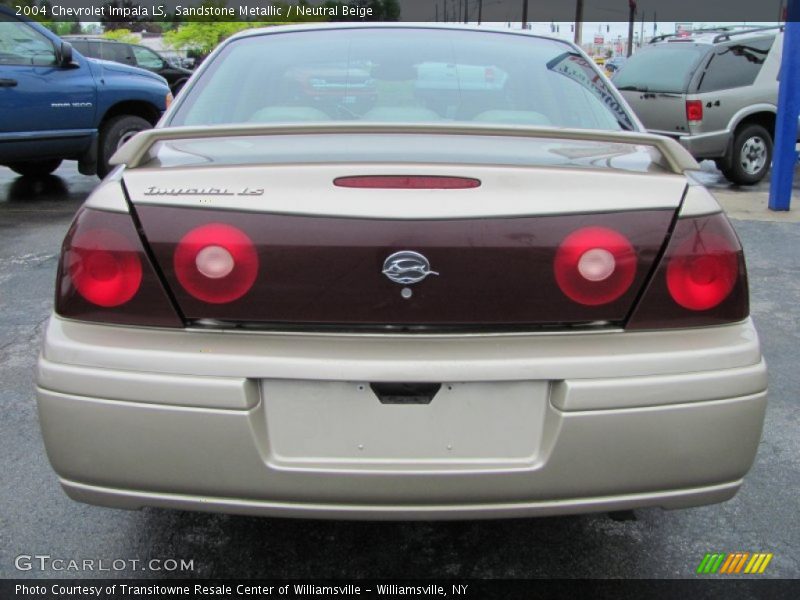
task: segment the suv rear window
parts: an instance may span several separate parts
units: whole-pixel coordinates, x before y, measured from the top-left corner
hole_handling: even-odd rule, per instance
[[[85,40],[77,40],[66,38],[73,48],[79,52],[84,56],[89,57],[97,57],[95,53],[92,53],[91,48],[92,44]]]
[[[685,93],[692,76],[701,59],[708,52],[709,46],[699,46],[682,42],[678,43],[668,43],[646,46],[630,57],[613,78],[614,82],[618,89],[651,92]]]
[[[103,59],[130,65],[135,66],[133,54],[130,48],[127,44],[114,42],[101,42],[101,54]]]
[[[599,75],[596,68],[566,43],[537,37],[481,31],[453,31],[431,28],[349,28],[263,34],[230,42],[211,62],[170,121],[170,125],[207,125],[212,124],[343,121],[404,122],[466,122],[603,129],[634,129],[633,121],[624,105]]]
[[[739,44],[722,46],[715,51],[698,85],[698,92],[708,92],[745,86],[752,85],[760,70],[774,42],[774,38],[749,41]]]

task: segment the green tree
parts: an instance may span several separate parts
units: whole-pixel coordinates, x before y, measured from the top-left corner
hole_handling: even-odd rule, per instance
[[[399,20],[401,10],[397,0],[351,0],[345,4],[348,4],[363,7],[372,8],[372,14],[365,20],[376,21],[395,21]]]
[[[164,32],[164,42],[173,49],[185,52],[202,60],[222,41],[240,31],[251,28],[276,25],[291,22],[325,20],[317,17],[285,19],[279,22],[255,21],[245,21],[235,20],[239,17],[192,17],[191,21],[183,23],[178,23],[178,17],[173,15],[172,20],[174,28]],[[205,0],[200,6],[223,7],[227,5],[226,0]],[[276,1],[274,6],[282,6],[284,15],[288,14],[287,5]]]
[[[103,16],[100,20],[106,31],[110,31],[118,29],[125,29],[129,31],[139,32],[144,30],[146,24],[134,18],[130,21],[123,21],[121,17]],[[116,9],[123,8],[127,8],[134,9],[139,7],[138,3],[131,0],[112,0],[105,3],[106,11],[107,16],[111,7]]]
[[[109,30],[103,33],[103,37],[110,40],[127,43],[139,43],[139,38],[128,29],[112,29],[114,30]]]
[[[216,22],[190,22],[182,25],[178,28],[164,33],[164,42],[169,46],[177,50],[192,51],[201,57],[205,57],[223,40],[240,31],[253,26],[250,22],[218,21]]]
[[[390,21],[395,21],[399,20],[401,13],[401,9],[398,0],[381,0],[382,8],[383,12],[381,20]]]

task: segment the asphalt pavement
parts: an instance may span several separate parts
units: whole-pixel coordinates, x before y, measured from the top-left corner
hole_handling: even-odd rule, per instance
[[[48,555],[54,558],[112,560],[184,559],[193,561],[193,571],[173,573],[180,576],[291,578],[315,577],[526,578],[553,577],[691,578],[705,552],[774,552],[774,557],[763,577],[795,578],[800,574],[800,528],[798,490],[800,486],[800,371],[797,367],[800,344],[800,225],[800,189],[796,189],[792,215],[766,214],[763,205],[768,183],[746,190],[728,184],[706,163],[706,183],[729,205],[748,260],[753,312],[770,370],[770,398],[763,438],[755,464],[738,496],[724,504],[678,511],[638,510],[635,520],[617,521],[603,515],[473,522],[348,522],[254,518],[150,509],[132,512],[76,504],[63,494],[46,457],[38,425],[34,396],[34,368],[42,330],[52,306],[54,276],[60,244],[73,215],[98,180],[79,175],[73,166],[62,166],[54,176],[38,180],[17,177],[5,167],[0,170],[0,449],[0,577],[88,577],[90,572],[15,569],[15,558],[21,555]],[[140,572],[129,561],[124,569],[95,576],[162,577],[164,572]]]

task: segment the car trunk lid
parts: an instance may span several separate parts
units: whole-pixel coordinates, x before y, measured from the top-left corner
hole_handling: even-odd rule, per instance
[[[663,154],[653,147],[622,141],[510,138],[499,136],[398,135],[356,133],[351,135],[263,136],[157,142],[139,167],[125,171],[123,179],[144,239],[185,320],[197,326],[443,331],[617,326],[625,321],[644,285],[665,242],[686,188],[686,178],[673,172]],[[569,235],[586,229],[612,230],[631,244],[633,260],[630,282],[620,294],[599,304],[572,301],[565,293],[554,261]],[[234,228],[252,242],[253,280],[246,292],[236,297],[204,297],[182,278],[181,250],[189,236],[209,226]],[[423,183],[442,177],[473,183],[468,186],[395,185],[405,179]],[[368,177],[377,187],[342,186],[335,182]]]

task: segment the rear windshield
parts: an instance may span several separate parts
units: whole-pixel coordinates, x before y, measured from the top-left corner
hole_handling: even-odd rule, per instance
[[[635,128],[629,114],[592,65],[567,44],[553,40],[502,33],[415,28],[337,29],[277,33],[243,38],[228,44],[185,96],[171,120],[170,125],[347,121],[396,122],[468,122],[619,130]]]
[[[619,90],[631,90],[649,92],[685,93],[692,76],[702,57],[707,54],[709,48],[682,43],[662,44],[644,47],[628,59],[612,79]]]

